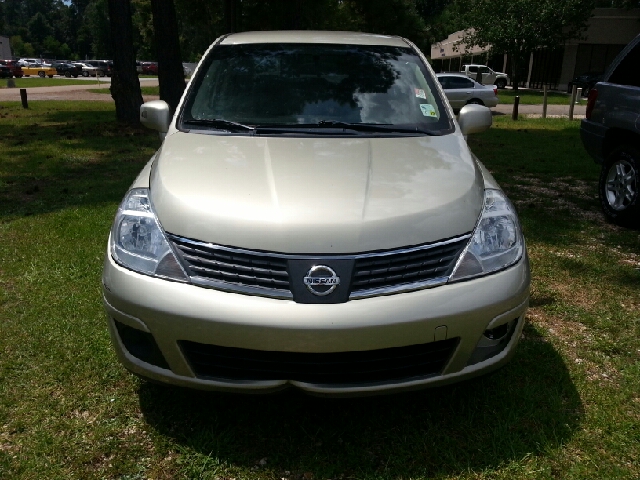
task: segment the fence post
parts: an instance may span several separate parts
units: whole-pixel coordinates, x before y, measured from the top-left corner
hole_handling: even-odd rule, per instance
[[[519,96],[515,96],[514,99],[514,104],[512,114],[512,120],[517,120],[518,118],[518,109],[520,97]]]
[[[24,109],[28,109],[27,93],[27,89],[25,88],[21,88],[20,90],[20,94],[22,105]]]
[[[575,83],[572,87],[572,89],[571,98],[569,108],[569,120],[573,120],[573,115],[576,97],[577,89]]]
[[[547,115],[547,111],[548,93],[547,86],[546,83],[543,87],[543,105],[542,118],[546,119]]]

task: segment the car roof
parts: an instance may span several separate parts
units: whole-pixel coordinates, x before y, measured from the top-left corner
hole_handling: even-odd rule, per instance
[[[220,44],[225,45],[247,44],[258,43],[304,43],[337,44],[380,45],[402,47],[408,47],[408,44],[400,37],[394,36],[342,31],[293,31],[267,31],[243,32],[229,35],[222,40]]]
[[[457,73],[451,72],[453,73],[445,72],[440,72],[442,73],[437,73],[436,76],[447,76],[458,77],[466,79],[473,80],[471,78],[464,74]]]

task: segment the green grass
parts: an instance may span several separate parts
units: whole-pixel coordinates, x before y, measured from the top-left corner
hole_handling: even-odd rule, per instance
[[[543,104],[543,92],[538,90],[520,89],[517,94],[520,98],[520,104]],[[569,105],[570,101],[570,94],[557,91],[548,91],[547,102],[550,105]],[[502,89],[498,91],[499,102],[503,104],[513,104],[516,93],[510,89]]]
[[[0,113],[0,478],[25,479],[267,478],[460,479],[637,479],[640,475],[640,241],[638,232],[615,227],[603,221],[595,194],[598,169],[580,146],[578,121],[498,118],[490,131],[470,138],[473,149],[516,203],[527,239],[533,276],[531,306],[523,338],[511,363],[495,374],[474,381],[416,393],[363,399],[325,400],[290,392],[268,397],[233,396],[165,388],[143,382],[125,371],[115,358],[106,329],[100,291],[101,268],[111,221],[124,192],[160,143],[154,132],[118,126],[111,103],[40,101],[25,111],[16,103],[2,103]]]
[[[37,77],[33,78],[14,78],[15,86],[17,88],[32,88],[52,86],[77,85],[87,85],[98,84],[98,81],[94,80],[84,80],[60,78],[42,78]],[[5,80],[0,81],[0,88],[7,88],[7,81]],[[100,84],[104,84],[105,82],[101,80]]]
[[[141,86],[141,93],[144,95],[159,95],[159,86]],[[106,94],[110,94],[110,91],[107,87],[102,89],[90,89],[87,91],[93,93]]]

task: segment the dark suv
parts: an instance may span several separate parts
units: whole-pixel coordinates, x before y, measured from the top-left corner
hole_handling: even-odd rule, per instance
[[[581,139],[586,150],[602,167],[599,182],[599,195],[604,212],[611,221],[624,226],[637,226],[640,222],[640,78],[638,71],[640,60],[640,34],[617,56],[605,73],[603,81],[598,83],[590,90],[587,104],[586,117],[581,123]]]
[[[82,74],[82,68],[79,67],[70,63],[64,62],[55,62],[50,65],[55,68],[58,75],[63,75],[68,78],[72,76],[75,78]]]

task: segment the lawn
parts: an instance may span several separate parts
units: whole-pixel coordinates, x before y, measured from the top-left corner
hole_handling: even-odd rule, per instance
[[[100,276],[110,223],[123,194],[160,143],[154,132],[117,126],[111,102],[39,102],[26,111],[16,103],[2,103],[0,116],[0,478],[23,479],[217,479],[523,479],[636,479],[640,477],[640,240],[638,233],[605,223],[595,195],[598,169],[581,147],[578,121],[498,118],[492,130],[469,138],[473,149],[516,203],[527,239],[533,276],[531,306],[523,337],[512,362],[494,375],[460,384],[408,394],[359,399],[326,400],[291,392],[265,397],[226,395],[165,388],[141,381],[121,368],[111,348],[101,303]]]
[[[94,84],[96,85],[100,84],[104,85],[105,81],[98,82],[97,80],[84,80],[60,78],[14,78],[15,86],[17,88],[31,88],[53,86],[78,85],[90,85]],[[7,82],[3,80],[0,84],[0,88],[7,88]]]

